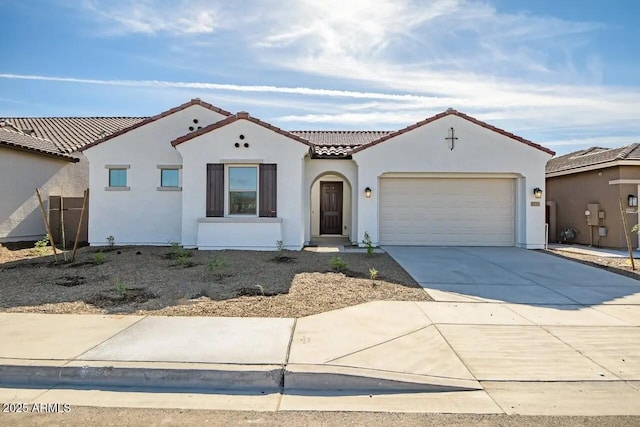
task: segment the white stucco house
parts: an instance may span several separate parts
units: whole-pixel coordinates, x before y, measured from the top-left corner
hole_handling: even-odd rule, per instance
[[[93,245],[105,245],[107,236],[113,236],[118,244],[163,245],[175,241],[190,249],[275,249],[278,240],[288,249],[299,249],[317,236],[336,235],[348,237],[352,243],[361,244],[366,231],[375,245],[513,246],[534,249],[544,247],[545,202],[534,194],[534,189],[545,190],[545,164],[555,153],[539,145],[451,109],[395,132],[345,131],[285,131],[242,112],[234,114],[196,99],[81,147],[90,164],[89,242]]]
[[[89,184],[89,165],[87,160],[77,149],[101,136],[122,129],[142,120],[141,118],[109,117],[4,117],[0,119],[0,243],[33,241],[41,239],[46,233],[45,227],[35,189],[39,188],[46,212],[49,210],[49,196],[82,197]],[[52,228],[58,227],[52,224]]]

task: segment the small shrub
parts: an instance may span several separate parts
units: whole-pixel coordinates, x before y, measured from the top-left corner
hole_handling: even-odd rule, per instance
[[[114,236],[111,235],[106,238],[106,242],[107,241],[109,247],[113,248],[115,244],[115,240]]]
[[[344,271],[347,267],[348,265],[349,264],[340,257],[332,257],[329,262],[330,265],[334,271],[340,272]]]
[[[365,244],[367,250],[367,254],[371,257],[374,253],[374,248],[369,234],[366,230],[364,234],[363,244]]]
[[[283,259],[284,255],[283,253],[284,249],[284,244],[282,240],[277,240],[279,241],[276,241],[277,250],[276,259],[279,261]]]
[[[185,252],[186,253],[182,253],[177,256],[176,261],[177,265],[179,265],[185,267],[192,266],[192,263],[189,258],[189,254]]]
[[[170,241],[169,243],[171,247],[170,256],[170,258],[177,259],[184,258],[188,258],[191,254],[185,249],[177,242],[172,242]]]
[[[121,281],[121,280],[117,279],[115,281],[115,290],[118,294],[120,297],[124,297],[126,295],[127,291],[126,285]]]
[[[207,265],[208,270],[212,273],[225,268],[229,265],[228,264],[222,257],[214,256],[209,258]]]
[[[49,238],[48,234],[41,239],[35,242],[34,247],[34,251],[37,255],[42,256],[46,255],[48,251],[47,252],[47,247],[49,244]]]
[[[259,289],[259,290],[263,297],[264,295],[265,297],[265,291],[263,286],[258,284],[258,285],[255,286]]]
[[[94,263],[97,265],[103,264],[105,260],[104,254],[100,252],[94,254]]]
[[[369,269],[370,279],[375,281],[378,275],[378,270],[373,267],[372,267],[370,268]]]

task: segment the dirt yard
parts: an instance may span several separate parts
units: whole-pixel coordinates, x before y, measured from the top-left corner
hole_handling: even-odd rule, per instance
[[[599,268],[639,280],[640,280],[640,259],[635,259],[635,264],[636,270],[633,270],[629,258],[618,258],[604,257],[582,254],[554,249],[549,249],[545,252],[561,257]]]
[[[277,317],[300,317],[376,300],[396,300],[427,301],[432,300],[395,261],[385,254],[296,252],[214,251],[185,250],[179,247],[129,247],[81,248],[74,263],[60,262],[54,264],[52,256],[36,255],[34,248],[12,249],[0,246],[0,311],[51,313],[111,313],[190,316]],[[336,255],[348,264],[337,272],[330,262]],[[371,267],[378,271],[376,278],[371,278]]]

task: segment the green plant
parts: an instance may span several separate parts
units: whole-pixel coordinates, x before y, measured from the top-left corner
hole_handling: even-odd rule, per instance
[[[334,271],[340,272],[344,271],[347,267],[348,265],[349,264],[340,257],[332,257],[329,262],[330,265]]]
[[[115,291],[122,297],[126,296],[127,290],[126,286],[121,280],[117,279],[115,281]]]
[[[364,234],[363,244],[365,244],[367,251],[368,256],[372,256],[374,252],[374,248],[369,234],[366,230]]]
[[[223,258],[216,256],[212,256],[214,257],[210,257],[207,263],[207,267],[209,271],[213,273],[214,272],[218,270],[226,268],[229,264]]]
[[[372,268],[369,268],[370,279],[375,281],[378,275],[378,270],[373,267],[371,267]]]
[[[284,244],[282,240],[277,240],[276,243],[277,249],[278,251],[276,255],[276,259],[281,261],[284,255],[283,253],[284,249]]]
[[[189,252],[180,245],[180,243],[170,241],[169,243],[171,247],[170,253],[170,257],[174,259],[187,258],[190,256]]]
[[[109,247],[113,248],[115,244],[115,240],[114,236],[111,235],[106,238]]]
[[[265,291],[263,286],[258,284],[258,285],[255,286],[260,290],[260,291],[263,297],[265,295]]]
[[[176,261],[177,265],[184,266],[182,267],[190,266],[191,262],[189,258],[189,254],[185,252],[186,253],[182,253],[177,256]]]
[[[48,234],[41,239],[35,242],[34,247],[34,251],[37,255],[42,256],[47,254],[47,247],[49,244],[49,238]]]
[[[97,265],[103,264],[105,260],[104,254],[100,252],[94,254],[94,263]]]

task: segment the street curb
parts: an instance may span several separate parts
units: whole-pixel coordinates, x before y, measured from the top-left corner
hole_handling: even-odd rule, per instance
[[[438,392],[471,391],[484,390],[479,382],[473,379],[452,378],[394,372],[344,366],[326,365],[290,364],[285,368],[284,377],[285,390],[291,389],[300,390],[337,390],[399,392]]]
[[[123,387],[180,388],[203,388],[223,390],[256,390],[273,391],[281,388],[283,375],[283,367],[276,365],[220,365],[214,368],[203,369],[191,368],[186,369],[130,367],[122,366],[74,366],[0,365],[0,383],[36,386],[56,386],[60,385],[71,386]]]

